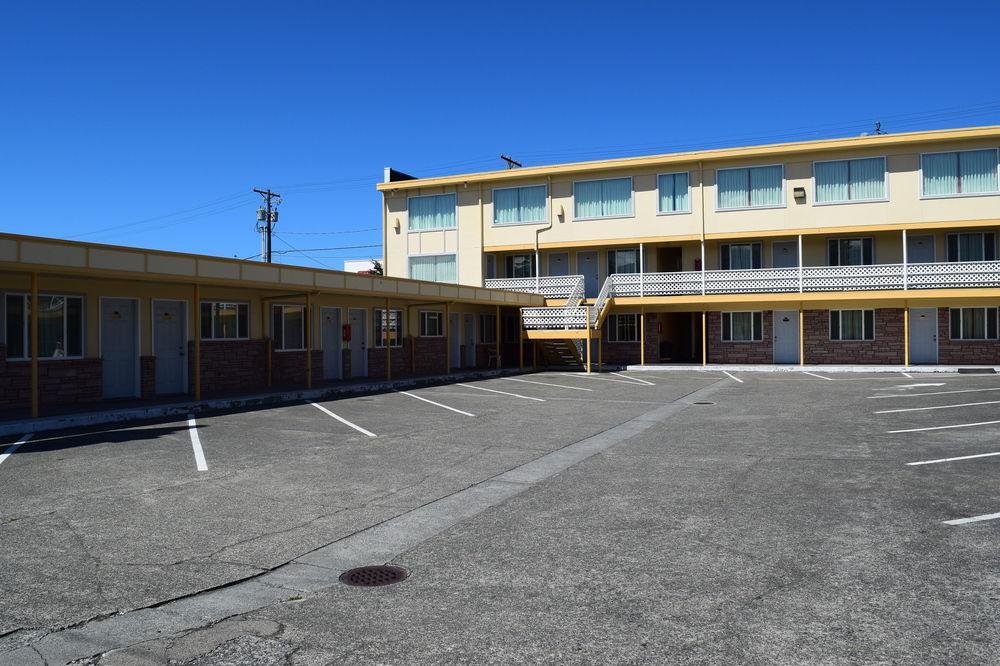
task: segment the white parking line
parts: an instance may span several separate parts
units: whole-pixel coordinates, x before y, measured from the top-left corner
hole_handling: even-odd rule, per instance
[[[12,454],[32,437],[31,433],[24,435],[17,441],[6,448],[2,454],[0,454],[0,463],[2,463]]]
[[[804,374],[808,375],[829,381],[835,381],[831,378],[814,373],[806,371],[802,371],[802,374]]]
[[[457,383],[456,385],[477,390],[510,396],[533,401],[545,402],[544,399],[496,390],[462,383]]]
[[[988,421],[986,422],[981,422],[929,427],[888,431],[887,434],[894,434],[940,430],[949,429],[973,427],[1000,424],[1000,421]]]
[[[475,415],[471,413],[448,406],[425,398],[423,397],[407,391],[398,391],[402,394],[445,409],[454,412],[465,415],[473,418]]]
[[[959,525],[990,520],[1000,518],[1000,513],[995,513],[991,514],[987,514],[965,518],[942,521],[944,524],[951,525]]]
[[[502,379],[509,381],[519,382],[539,385],[555,387],[572,390],[583,391],[589,392],[594,390],[593,389],[556,384],[515,378],[503,377],[499,379]]]
[[[908,378],[912,379],[913,377],[909,373],[905,372],[901,372],[902,375]]]
[[[195,457],[196,465],[198,471],[206,471],[208,469],[197,428],[197,424],[193,414],[188,414],[188,422],[189,432]]]
[[[723,371],[723,373],[732,379],[740,383],[745,383],[740,379],[733,375],[727,371]]]
[[[634,377],[624,375],[618,372],[613,372],[609,373],[634,382],[646,385],[654,386],[655,384],[652,382]]]
[[[375,434],[353,423],[334,413],[325,407],[314,402],[310,401],[309,403],[318,409],[342,423],[371,438],[376,438]]]
[[[977,392],[996,391],[1000,391],[1000,388],[981,388],[979,389],[966,389],[928,392],[899,394],[892,394],[869,396],[866,398],[871,399],[900,398],[926,396],[954,394]]]
[[[624,383],[632,385],[636,385],[636,382],[620,379],[613,379],[580,373],[560,373],[564,376],[578,378],[583,378],[618,383]]]
[[[904,412],[925,411],[975,406],[1000,404],[1000,399],[993,401],[987,401],[971,403],[967,403],[948,405],[896,409],[876,411],[875,414],[887,414]]]
[[[989,457],[1000,456],[1000,452],[995,452],[991,453],[979,454],[939,459],[905,463],[909,466],[916,466],[966,460]]]

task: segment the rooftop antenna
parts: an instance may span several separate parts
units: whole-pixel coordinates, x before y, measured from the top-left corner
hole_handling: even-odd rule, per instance
[[[523,165],[509,156],[501,153],[500,158],[507,163],[507,169],[513,169],[516,167],[522,167]]]
[[[874,128],[874,134],[877,135],[881,135],[885,134],[881,127],[881,122],[879,121],[875,121]]]

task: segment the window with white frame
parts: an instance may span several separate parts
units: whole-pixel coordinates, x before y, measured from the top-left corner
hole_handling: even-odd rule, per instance
[[[408,198],[408,228],[412,231],[419,231],[437,229],[447,229],[456,227],[456,207],[457,203],[456,194],[449,194],[416,196]]]
[[[763,337],[763,313],[759,311],[742,311],[738,312],[721,312],[722,340],[726,342],[745,342],[762,341]]]
[[[886,162],[884,157],[814,162],[815,196],[816,203],[836,203],[858,201],[883,200],[886,196]]]
[[[495,225],[510,224],[538,223],[546,221],[546,211],[547,187],[543,185],[533,186],[493,189],[493,219]]]
[[[661,174],[657,176],[658,194],[658,213],[690,212],[689,177],[688,172]]]
[[[574,182],[574,219],[582,219],[629,217],[633,215],[632,184],[632,177]]]
[[[202,301],[200,305],[201,309],[201,339],[206,340],[237,340],[249,338],[249,303]]]
[[[479,342],[482,344],[496,344],[496,316],[493,314],[479,314],[480,323],[479,330]]]
[[[411,279],[453,283],[457,282],[457,262],[455,254],[443,254],[441,255],[426,255],[409,257],[409,271]]]
[[[874,340],[874,310],[830,310],[830,339],[836,341],[867,341]]]
[[[727,169],[717,169],[717,209],[722,210],[780,206],[784,204],[782,195],[784,174],[782,165]]]
[[[444,335],[443,328],[443,313],[436,311],[419,311],[419,335],[422,337],[441,337]]]
[[[974,307],[972,308],[950,308],[950,338],[954,340],[998,340],[998,307]]]
[[[762,267],[762,247],[760,241],[751,243],[725,244],[720,245],[720,265],[723,270],[758,269]]]
[[[972,233],[947,234],[947,262],[982,261],[993,261],[996,257],[996,235],[992,232],[976,232]]]
[[[615,249],[607,251],[608,275],[619,273],[639,273],[639,252],[638,248],[631,248],[629,249]]]
[[[828,244],[828,266],[849,266],[870,265],[874,264],[874,249],[873,238],[863,238],[829,239]]]
[[[374,339],[375,347],[383,349],[386,345],[386,336],[388,335],[391,347],[402,347],[402,328],[403,316],[401,310],[393,309],[388,310],[388,320],[385,309],[374,309]]]
[[[627,313],[623,314],[613,314],[608,316],[607,333],[609,342],[635,342],[639,340],[639,333],[638,314],[632,313]]]
[[[996,149],[921,154],[922,195],[926,197],[943,196],[970,195],[998,192],[998,156]]]
[[[83,357],[83,344],[84,318],[82,297],[61,295],[40,295],[36,298],[38,302],[37,333],[38,343],[37,355],[39,359],[78,358]],[[7,358],[13,360],[29,358],[30,297],[25,294],[7,294],[4,299]]]
[[[283,351],[305,350],[305,308],[301,305],[272,305],[272,342],[274,350]]]
[[[505,269],[506,277],[511,278],[526,278],[535,277],[535,259],[533,254],[518,254],[516,255],[507,255],[505,258]]]

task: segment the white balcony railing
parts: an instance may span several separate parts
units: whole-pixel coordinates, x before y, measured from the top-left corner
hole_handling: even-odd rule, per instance
[[[587,329],[589,319],[589,308],[584,306],[578,307],[536,307],[522,308],[523,325],[525,329]]]
[[[566,276],[554,276],[522,278],[508,278],[486,279],[484,283],[484,288],[500,289],[528,293],[538,293],[547,298],[558,299],[567,299],[577,286],[583,282],[583,276],[577,275],[568,275]]]

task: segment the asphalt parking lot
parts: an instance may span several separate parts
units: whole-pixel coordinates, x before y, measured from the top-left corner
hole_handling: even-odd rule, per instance
[[[668,662],[846,662],[995,663],[1000,650],[1000,578],[995,571],[1000,535],[1000,409],[1000,376],[990,375],[729,374],[689,371],[585,375],[551,372],[131,426],[44,434],[0,441],[0,507],[4,565],[0,570],[0,663],[58,663],[87,658],[99,664],[165,663]],[[395,563],[410,571],[403,583],[368,589],[343,586],[336,577],[352,565]]]

